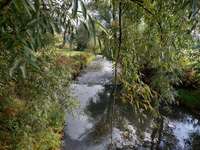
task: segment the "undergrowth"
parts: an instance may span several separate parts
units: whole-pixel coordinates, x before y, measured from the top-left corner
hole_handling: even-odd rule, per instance
[[[70,111],[79,104],[69,95],[69,85],[72,78],[77,75],[86,64],[88,60],[92,55],[84,52],[80,54],[69,56],[65,55],[65,51],[61,52],[54,47],[49,49],[42,49],[35,54],[37,61],[37,67],[26,66],[26,76],[25,80],[20,74],[20,70],[16,70],[12,79],[9,75],[9,71],[3,70],[9,68],[8,58],[1,55],[1,72],[5,73],[0,75],[1,80],[0,83],[0,150],[55,150],[60,149],[61,144],[62,132],[64,125],[66,111]]]

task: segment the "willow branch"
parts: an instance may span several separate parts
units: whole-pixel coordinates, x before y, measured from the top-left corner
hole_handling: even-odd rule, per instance
[[[154,16],[154,14],[147,8],[142,4],[144,2],[140,0],[129,0],[132,2],[136,4],[142,8],[149,14]]]

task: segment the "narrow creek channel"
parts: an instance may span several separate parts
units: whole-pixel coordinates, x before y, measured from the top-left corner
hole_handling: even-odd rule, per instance
[[[64,131],[64,150],[108,150],[110,143],[110,138],[111,134],[110,129],[110,106],[113,98],[111,93],[112,91],[111,81],[113,77],[112,67],[112,63],[101,56],[97,56],[97,58],[85,69],[82,72],[75,82],[71,86],[71,92],[74,97],[78,99],[80,103],[80,107],[75,110],[75,115],[70,114],[67,116],[66,125]],[[123,109],[123,106],[117,104],[115,111],[116,117],[113,129],[113,142],[115,145],[116,149],[129,150],[147,150],[151,149],[170,150],[200,150],[200,121],[196,116],[192,115],[183,109],[177,108],[173,108],[169,114],[163,116],[161,135],[161,140],[156,147],[155,144],[157,139],[152,140],[153,124],[155,121],[153,118],[147,117],[142,124],[138,120],[140,113],[132,113]]]

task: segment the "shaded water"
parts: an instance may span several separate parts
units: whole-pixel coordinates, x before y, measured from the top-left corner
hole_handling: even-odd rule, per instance
[[[64,150],[107,150],[111,142],[110,139],[111,134],[110,127],[110,114],[111,103],[113,98],[111,93],[113,88],[110,84],[113,76],[112,69],[112,62],[105,59],[100,56],[98,56],[96,60],[91,63],[82,73],[75,83],[71,87],[73,96],[77,98],[80,102],[80,107],[75,110],[75,115],[68,115],[64,132],[65,132],[64,141]],[[188,150],[192,149],[196,150],[200,150],[200,123],[198,118],[179,108],[175,108],[171,111],[163,114],[163,120],[157,120],[154,118],[148,117],[141,122],[137,119],[143,114],[137,113],[133,113],[131,109],[123,106],[121,104],[117,104],[115,110],[115,118],[113,130],[113,144],[115,145],[115,149],[120,149],[129,150],[133,149],[144,150],[152,149],[175,150]],[[156,130],[155,123],[160,127],[154,138],[155,128]]]

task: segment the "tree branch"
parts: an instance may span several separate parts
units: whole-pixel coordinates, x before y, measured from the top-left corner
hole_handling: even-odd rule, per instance
[[[147,8],[142,4],[144,2],[140,0],[129,0],[132,2],[136,4],[142,8],[149,14],[154,16],[154,14]]]
[[[1,3],[0,8],[0,10],[2,10],[6,7],[9,6],[12,1],[13,0],[5,0],[5,1]]]

